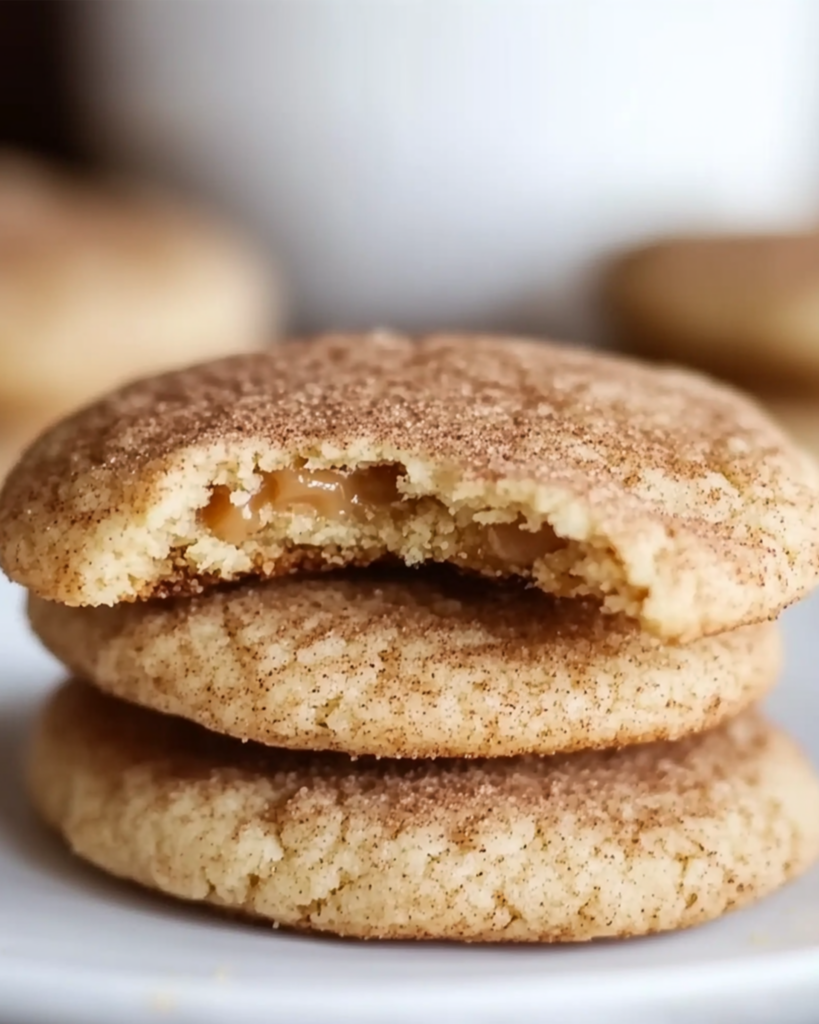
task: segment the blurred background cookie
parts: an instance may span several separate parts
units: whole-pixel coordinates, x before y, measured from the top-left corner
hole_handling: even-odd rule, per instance
[[[763,401],[768,411],[791,436],[796,442],[819,458],[819,390],[815,397],[787,395],[763,396]]]
[[[759,389],[798,390],[819,389],[819,232],[793,235],[703,237],[672,239],[631,251],[613,265],[605,292],[611,327],[619,346],[652,357],[685,362]]]
[[[12,456],[42,425],[121,381],[215,356],[261,347],[278,333],[281,315],[280,289],[273,270],[250,242],[218,219],[139,186],[79,179],[10,152],[0,153],[0,458]]]
[[[673,361],[697,367],[755,392],[797,441],[819,453],[819,231],[788,234],[671,238],[626,252],[611,265],[602,291],[611,337],[617,347],[650,358]]]

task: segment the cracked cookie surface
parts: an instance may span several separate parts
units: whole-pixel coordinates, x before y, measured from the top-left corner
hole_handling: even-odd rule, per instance
[[[183,599],[126,603],[110,608],[73,608],[31,598],[28,611],[36,634],[71,671],[115,695],[159,711],[187,717],[215,731],[276,746],[398,757],[487,756],[554,752],[676,738],[717,724],[761,698],[775,681],[781,662],[780,632],[775,622],[749,626],[680,646],[660,643],[621,615],[602,617],[595,602],[554,598],[520,584],[483,583],[453,571],[362,570],[239,584]]]
[[[119,876],[172,895],[275,921],[286,926],[365,938],[450,939],[481,941],[572,941],[643,934],[695,925],[760,898],[806,869],[819,853],[819,784],[812,769],[789,739],[752,711],[716,730],[673,744],[652,744],[614,752],[470,761],[392,761],[285,752],[220,737],[187,722],[130,706],[73,681],[54,694],[40,719],[29,764],[29,784],[36,807],[78,855]]]

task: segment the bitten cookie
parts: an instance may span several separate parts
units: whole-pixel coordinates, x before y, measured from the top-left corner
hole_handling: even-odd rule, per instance
[[[213,218],[136,187],[80,181],[9,154],[0,154],[0,415],[9,420],[31,420],[40,425],[130,378],[260,346],[269,340],[278,327],[281,301],[275,272],[250,244]]]
[[[519,576],[560,597],[597,597],[606,611],[624,613],[664,639],[689,639],[770,618],[817,583],[819,566],[819,467],[748,399],[695,375],[551,344],[487,337],[439,335],[417,340],[388,334],[325,337],[208,364],[133,384],[64,421],[38,440],[10,475],[0,496],[0,562],[8,574],[44,598],[72,605],[99,605],[154,596],[195,593],[217,582],[378,561],[389,555],[410,564],[446,562],[496,578]]]
[[[542,754],[674,738],[718,724],[762,697],[775,682],[781,659],[780,633],[775,623],[745,627],[682,646],[665,646],[622,616],[601,617],[594,602],[556,599],[519,585],[482,584],[453,572],[404,570],[393,573],[353,572],[312,578],[293,577],[214,590],[198,597],[121,604],[114,607],[72,608],[32,598],[28,610],[36,634],[73,672],[115,695],[160,711],[190,718],[215,731],[275,746],[397,757],[496,756],[536,752]]]
[[[452,939],[479,941],[568,941],[635,935],[693,926],[758,899],[805,870],[819,854],[819,784],[813,771],[788,739],[752,711],[718,730],[678,742],[556,758],[436,761],[351,760],[340,755],[293,754],[219,737],[183,720],[136,708],[75,681],[56,693],[39,723],[30,762],[30,790],[42,816],[61,833],[77,854],[116,875],[178,897],[265,918],[287,926],[365,938]]]

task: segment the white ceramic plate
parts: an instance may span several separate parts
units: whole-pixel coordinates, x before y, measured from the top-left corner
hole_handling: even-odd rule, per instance
[[[60,678],[60,670],[25,633],[21,591],[0,581],[0,1020],[5,1024],[123,1024],[161,1020],[209,1024],[282,1021],[291,1024],[458,1022],[601,1021],[640,1024],[746,1021],[816,1024],[819,1014],[819,869],[753,909],[684,934],[576,947],[518,948],[362,943],[307,938],[225,920],[108,879],[75,860],[32,818],[21,792],[20,763],[33,711],[46,690]],[[819,694],[813,666],[819,655],[819,595],[786,615],[789,661],[785,681],[770,705],[775,716],[790,727],[819,763]]]

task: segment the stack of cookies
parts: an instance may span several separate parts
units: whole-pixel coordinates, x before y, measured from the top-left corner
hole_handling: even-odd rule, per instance
[[[381,334],[324,337],[134,383],[53,428],[27,451],[0,495],[0,554],[5,572],[28,588],[33,629],[76,677],[52,697],[39,722],[29,765],[34,805],[82,858],[146,886],[293,927],[361,937],[538,941],[634,935],[695,925],[762,896],[806,869],[819,854],[819,782],[799,751],[754,707],[775,682],[781,658],[776,614],[815,585],[819,571],[819,472],[751,402],[698,376],[546,344],[482,337],[436,336],[418,340]]]
[[[723,379],[751,389],[793,437],[819,456],[819,231],[785,234],[687,237],[671,238],[624,253],[610,268],[605,287],[606,309],[617,347],[653,359],[670,359],[714,373]]]

